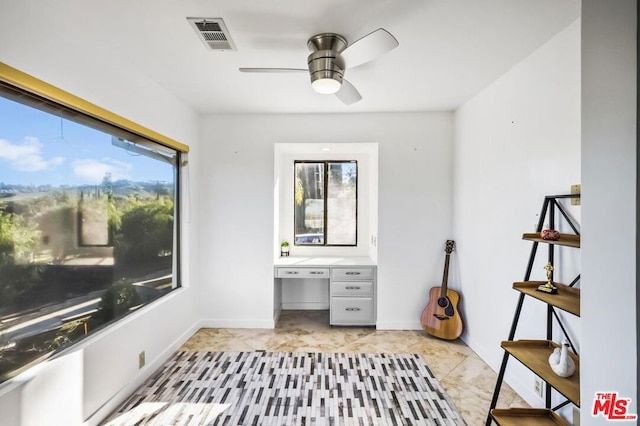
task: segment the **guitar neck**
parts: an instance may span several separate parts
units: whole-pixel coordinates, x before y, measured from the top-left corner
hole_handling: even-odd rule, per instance
[[[450,253],[446,253],[445,261],[441,291],[441,297],[445,297],[447,295],[448,285],[448,275],[449,267]]]

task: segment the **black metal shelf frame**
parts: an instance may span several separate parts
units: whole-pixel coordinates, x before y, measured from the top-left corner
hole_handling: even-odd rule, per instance
[[[562,199],[579,198],[581,194],[566,194],[562,195],[551,195],[545,196],[536,228],[536,232],[541,233],[548,215],[550,229],[555,229],[556,223],[555,219],[557,210],[576,235],[580,235],[579,229],[558,200]],[[490,426],[492,422],[491,411],[496,407],[510,354],[505,349],[485,426]],[[546,327],[546,335],[548,340],[553,340],[553,319],[555,318],[574,353],[578,354],[567,332],[563,323],[552,305],[547,304]],[[525,296],[524,292],[520,294],[507,341],[513,341],[517,327]],[[530,280],[539,242],[534,240],[533,242],[524,278],[525,282]],[[551,407],[551,387],[550,383],[545,383],[545,408],[555,411],[571,403],[568,399],[555,407]],[[548,244],[548,263],[554,264],[555,244]],[[580,281],[580,274],[567,286],[573,287]],[[551,278],[553,281],[553,271],[551,271]]]

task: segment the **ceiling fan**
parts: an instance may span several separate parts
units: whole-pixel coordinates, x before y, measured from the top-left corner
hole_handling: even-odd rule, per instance
[[[307,45],[311,53],[307,59],[308,69],[286,68],[239,68],[240,72],[261,73],[288,73],[309,72],[312,86],[317,93],[326,94],[335,94],[344,104],[349,105],[359,101],[362,97],[356,88],[343,77],[346,69],[355,67],[373,60],[398,46],[398,42],[393,35],[384,29],[380,28],[350,44],[343,36],[333,33],[323,33],[315,35],[308,40]]]

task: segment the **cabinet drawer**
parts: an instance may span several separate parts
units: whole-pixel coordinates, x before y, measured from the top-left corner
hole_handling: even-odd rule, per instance
[[[331,303],[330,316],[331,318],[330,323],[333,325],[371,325],[375,324],[374,305],[374,299],[370,297],[331,297]]]
[[[329,278],[329,268],[312,268],[290,267],[278,267],[276,277],[281,278]]]
[[[332,268],[331,275],[332,280],[369,280],[373,279],[375,269],[372,267],[353,267],[351,268]]]
[[[331,281],[331,296],[374,296],[373,288],[374,289],[372,281],[367,281],[345,282],[341,282]]]

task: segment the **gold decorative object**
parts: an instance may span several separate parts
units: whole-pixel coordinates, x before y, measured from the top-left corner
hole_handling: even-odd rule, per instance
[[[551,294],[557,294],[558,290],[556,286],[553,285],[552,280],[552,276],[553,266],[550,261],[543,267],[546,271],[547,283],[538,286],[537,290]]]

